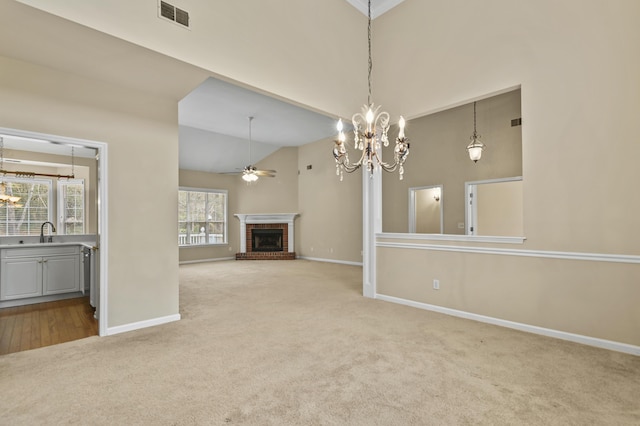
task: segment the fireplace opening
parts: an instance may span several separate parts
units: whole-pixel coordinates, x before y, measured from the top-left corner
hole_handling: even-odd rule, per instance
[[[254,228],[251,232],[251,252],[283,252],[283,229],[258,229]]]

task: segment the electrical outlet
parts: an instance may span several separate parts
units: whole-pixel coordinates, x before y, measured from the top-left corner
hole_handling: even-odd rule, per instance
[[[435,279],[433,281],[433,288],[434,290],[438,290],[440,289],[440,285],[439,280]]]

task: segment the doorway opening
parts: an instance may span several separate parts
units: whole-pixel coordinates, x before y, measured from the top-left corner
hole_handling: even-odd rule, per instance
[[[443,213],[443,185],[426,186],[409,188],[409,233],[441,234],[444,232]]]
[[[524,236],[523,225],[523,197],[522,176],[506,178],[467,182],[465,184],[466,201],[465,219],[467,235],[500,236]]]
[[[20,346],[30,350],[32,343],[26,344],[26,339],[33,340],[33,347],[45,346],[85,337],[92,334],[107,335],[108,300],[106,296],[108,287],[107,273],[108,269],[107,218],[107,143],[0,127],[0,134],[7,149],[22,152],[26,159],[20,166],[20,171],[26,171],[30,167],[42,167],[47,158],[62,158],[70,156],[72,168],[76,158],[91,158],[95,165],[92,175],[92,198],[87,208],[92,222],[91,228],[83,228],[85,235],[78,235],[78,244],[88,247],[91,251],[91,272],[87,275],[83,269],[77,272],[84,275],[79,286],[82,291],[91,287],[93,294],[46,297],[41,300],[33,297],[20,307],[18,301],[13,300],[10,307],[0,308],[0,314],[5,325],[12,320],[11,345],[15,349],[17,337],[13,335],[20,330]],[[18,250],[13,244],[29,243],[28,236],[23,237],[12,237],[15,241],[5,238],[5,243],[13,249]],[[72,234],[57,238],[60,245],[75,241]],[[56,210],[55,214],[50,211],[48,219],[58,222],[60,216]],[[53,200],[49,203],[53,211],[61,205]],[[61,335],[54,335],[49,328],[57,332],[64,329]],[[90,284],[84,281],[88,275],[94,282]],[[84,262],[81,258],[77,264],[80,269]],[[75,329],[64,328],[72,324]],[[74,320],[71,324],[65,315]],[[78,228],[77,224],[66,229]],[[68,164],[59,166],[68,168]],[[94,316],[93,325],[90,316]],[[55,323],[57,327],[48,327]],[[56,190],[54,197],[59,197]],[[31,333],[28,338],[27,329]],[[91,309],[92,304],[96,310]]]

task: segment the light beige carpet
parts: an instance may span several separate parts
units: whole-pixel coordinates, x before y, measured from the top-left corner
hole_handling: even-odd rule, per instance
[[[180,271],[181,321],[148,329],[103,338],[97,337],[0,357],[0,425],[49,425],[72,424],[95,425],[396,425],[640,425],[640,358],[361,297],[361,268],[298,260],[294,261],[232,261],[182,266]]]

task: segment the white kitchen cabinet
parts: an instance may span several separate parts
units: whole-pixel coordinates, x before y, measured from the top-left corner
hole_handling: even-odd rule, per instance
[[[53,256],[43,257],[43,270],[42,276],[43,280],[43,295],[46,295],[80,291],[80,259],[79,254],[73,255]]]
[[[81,287],[80,272],[80,250],[78,245],[70,246],[65,246],[16,248],[2,249],[0,265],[0,300],[8,300],[51,295],[80,291]]]
[[[0,266],[1,275],[0,282],[0,300],[7,300],[40,296],[42,295],[42,268],[40,258],[32,258],[26,257],[24,258],[12,258],[2,259]]]

